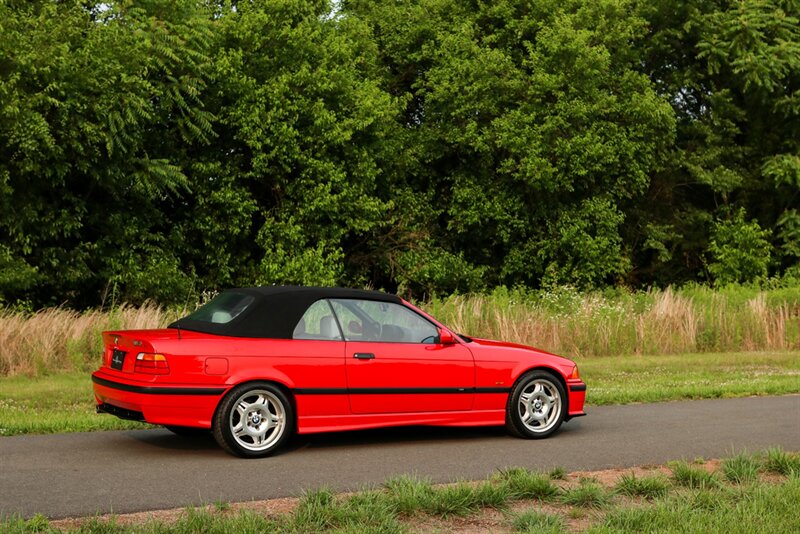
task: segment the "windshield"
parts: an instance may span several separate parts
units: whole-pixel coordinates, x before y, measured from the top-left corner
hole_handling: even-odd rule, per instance
[[[233,292],[226,292],[219,295],[209,302],[185,318],[197,321],[201,321],[219,324],[224,324],[233,320],[249,307],[255,300],[253,296],[241,293]]]

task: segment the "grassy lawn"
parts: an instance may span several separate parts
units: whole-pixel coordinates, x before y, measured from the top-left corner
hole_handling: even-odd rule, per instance
[[[703,353],[696,354],[583,358],[577,360],[582,376],[588,385],[587,402],[591,405],[622,404],[641,402],[656,402],[672,400],[740,397],[754,395],[777,395],[793,393],[800,393],[800,352],[794,351],[778,352]]]
[[[516,468],[500,471],[488,480],[438,486],[414,477],[395,478],[378,487],[347,495],[337,495],[326,489],[310,491],[281,511],[269,511],[255,503],[249,508],[222,502],[147,519],[115,516],[51,522],[40,516],[25,521],[12,519],[0,523],[0,531],[20,534],[28,532],[153,533],[239,532],[243,533],[358,532],[394,533],[415,532],[587,532],[592,534],[626,532],[778,533],[800,531],[797,504],[800,500],[800,455],[773,449],[757,454],[742,454],[717,462],[674,462],[666,466],[568,475],[558,469],[546,474]]]
[[[673,400],[800,393],[800,352],[780,352],[734,353],[711,353],[657,356],[599,357],[578,359],[582,375],[588,384],[588,405],[600,405]],[[91,380],[88,373],[61,373],[31,378],[20,376],[0,378],[0,435],[142,428],[142,424],[124,421],[112,416],[95,414]]]
[[[31,433],[52,433],[137,428],[144,428],[141,423],[126,421],[104,414],[95,414],[91,379],[89,373],[64,373],[32,378],[22,376],[0,377],[0,436]]]

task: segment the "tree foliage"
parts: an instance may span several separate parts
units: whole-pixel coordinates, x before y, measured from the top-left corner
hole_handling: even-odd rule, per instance
[[[741,209],[770,232],[769,247],[777,261],[771,267],[779,274],[796,263],[798,183],[800,144],[800,3],[795,1],[749,0],[739,2],[698,0],[678,1],[643,2],[640,10],[651,23],[650,35],[642,49],[646,70],[659,92],[670,99],[678,125],[671,161],[659,172],[651,173],[651,186],[629,239],[644,244],[638,249],[635,262],[641,266],[644,281],[652,280],[661,283],[707,278],[702,265],[719,220]],[[659,249],[669,253],[654,255]]]
[[[271,283],[370,285],[417,296],[517,285],[634,286],[692,281],[746,282],[798,271],[800,231],[800,2],[772,0],[600,0],[532,1],[258,0],[0,1],[0,303],[95,305],[110,300],[185,302],[208,288]]]

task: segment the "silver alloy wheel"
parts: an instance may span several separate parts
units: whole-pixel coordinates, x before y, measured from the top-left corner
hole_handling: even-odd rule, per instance
[[[261,451],[269,448],[280,439],[286,428],[286,411],[280,399],[271,392],[263,389],[254,389],[243,393],[234,404],[235,408],[230,412],[229,422],[231,434],[239,446],[251,451]]]
[[[559,391],[553,383],[545,379],[535,379],[525,386],[519,397],[518,407],[520,419],[526,428],[532,432],[538,433],[545,432],[555,425],[559,420],[562,399]]]

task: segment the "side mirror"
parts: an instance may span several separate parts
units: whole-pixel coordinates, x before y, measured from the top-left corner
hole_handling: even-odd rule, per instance
[[[439,343],[445,345],[451,345],[456,343],[456,340],[453,334],[445,329],[440,328],[438,329],[439,339]]]

